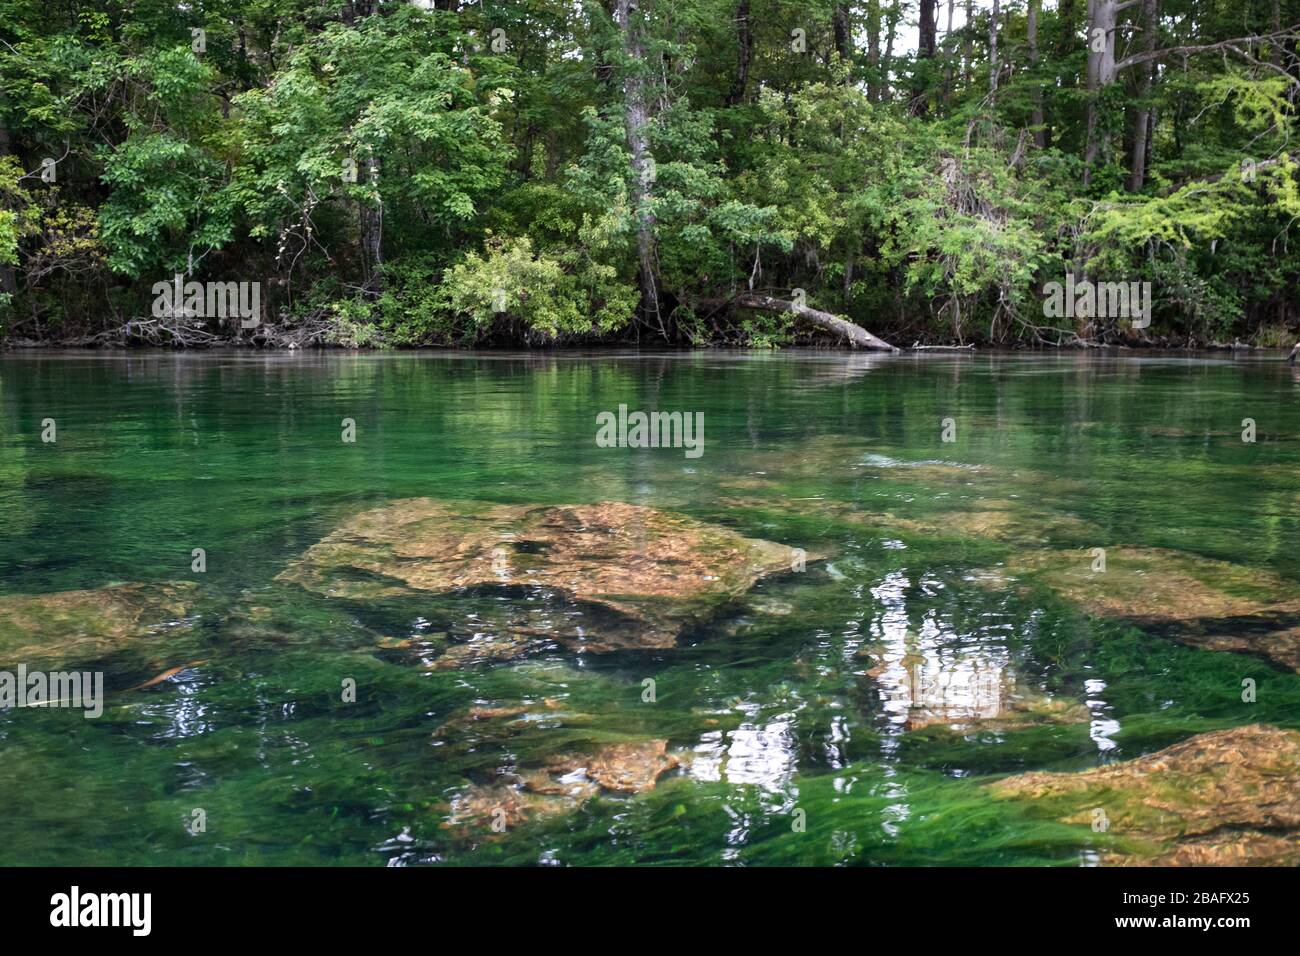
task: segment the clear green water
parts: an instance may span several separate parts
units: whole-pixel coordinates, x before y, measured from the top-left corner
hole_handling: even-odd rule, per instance
[[[661,356],[361,355],[0,356],[0,597],[145,581],[197,581],[189,629],[78,664],[103,670],[111,693],[102,719],[54,708],[0,711],[0,864],[1086,864],[1109,838],[989,797],[983,783],[1023,769],[1073,770],[1148,752],[1199,731],[1259,721],[1300,728],[1300,677],[1256,657],[1188,648],[1130,625],[1092,619],[1051,592],[990,587],[975,578],[1031,546],[1078,550],[1125,545],[1179,549],[1300,581],[1300,379],[1284,364],[1219,359],[978,356],[899,358],[699,353]],[[561,648],[514,661],[438,672],[375,641],[457,629],[467,604],[457,595],[363,606],[321,598],[271,579],[348,514],[408,496],[549,503],[620,500],[682,512],[830,558],[768,581],[670,650],[579,655]],[[486,837],[443,826],[449,801],[464,788],[583,745],[651,737],[694,759],[639,796],[598,795],[574,811]],[[1089,709],[1092,721],[952,733],[904,731],[888,704],[890,688],[864,672],[863,649],[901,647],[952,673],[1013,673],[1023,685]],[[595,414],[619,407],[704,412],[705,454],[595,447]],[[923,530],[937,516],[986,508],[1023,509],[1019,540]],[[434,731],[470,707],[523,703],[534,713],[505,732],[485,721],[436,738]],[[971,465],[971,479],[935,478],[916,461]],[[205,661],[145,690],[130,690],[168,666]],[[908,526],[840,520],[845,513],[891,513]],[[190,573],[192,548],[207,549],[208,572]],[[1244,676],[1262,687],[1254,705],[1239,699]],[[195,807],[207,812],[206,833],[186,832]],[[57,420],[57,443],[40,442],[41,419]],[[356,444],[339,441],[343,417],[357,421]],[[340,700],[343,677],[358,681],[358,701]],[[1258,442],[1239,440],[1245,417],[1257,420]],[[644,678],[656,679],[657,701],[642,702]],[[957,441],[941,442],[941,419],[951,417]],[[806,813],[806,831],[792,829],[792,810]]]

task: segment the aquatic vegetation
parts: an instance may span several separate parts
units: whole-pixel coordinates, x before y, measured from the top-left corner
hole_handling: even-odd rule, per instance
[[[1133,760],[1072,774],[1028,773],[989,785],[997,797],[1027,802],[1034,814],[1055,817],[1063,822],[1096,825],[1123,844],[1109,853],[1104,862],[1168,865],[1295,865],[1300,862],[1300,733],[1258,724],[1204,734]]]
[[[1148,859],[1285,861],[1296,832],[1242,812],[1243,828],[1168,835],[1135,808],[1141,828],[1091,829],[1092,787],[1062,800],[1006,797],[989,785],[1012,774],[1063,777],[1133,763],[1133,792],[1160,769],[1137,761],[1202,736],[1258,723],[1300,733],[1300,672],[1277,665],[1300,590],[1296,513],[1300,421],[1289,371],[1260,363],[1149,361],[1134,365],[1091,358],[970,356],[870,363],[825,354],[609,356],[214,356],[200,361],[134,353],[125,357],[1,358],[0,456],[5,514],[26,515],[0,535],[0,650],[106,672],[101,718],[44,707],[0,711],[0,780],[10,800],[0,820],[0,861],[47,864],[574,865],[1086,865]],[[701,458],[595,446],[595,412],[619,405],[704,410],[710,442]],[[1231,430],[1235,404],[1261,409],[1259,445],[1147,436],[1153,426]],[[58,446],[26,442],[45,408],[61,419]],[[190,550],[208,548],[207,573],[190,573]],[[339,442],[340,418],[357,420],[356,445]],[[1092,575],[1090,548],[1107,548],[1107,572]],[[196,808],[207,811],[208,834],[187,830]],[[957,419],[957,442],[942,442],[939,421]]]
[[[1094,615],[1129,620],[1187,644],[1214,650],[1237,651],[1262,655],[1280,665],[1300,671],[1300,598],[1296,598],[1296,586],[1274,575],[1240,565],[1162,549],[1124,547],[1105,549],[1105,570],[1093,570],[1094,560],[1088,552],[1031,552],[1019,554],[1008,562],[1006,570],[1013,577],[1025,576],[1045,584]]]
[[[1064,539],[1084,540],[1095,539],[1095,528],[1077,517],[1036,508],[1022,501],[990,499],[980,501],[980,509],[955,508],[933,513],[923,519],[903,518],[887,512],[881,516],[880,523],[901,533],[913,535],[949,538],[983,538],[1020,545],[1043,544]]]
[[[1083,482],[1028,469],[1013,469],[941,459],[907,460],[869,451],[863,442],[832,437],[780,452],[745,455],[744,462],[755,468],[749,475],[720,482],[721,502],[732,508],[861,526],[903,538],[976,539],[1020,545],[1044,545],[1097,540],[1097,526],[1055,504],[1081,494],[1087,488]],[[804,494],[811,479],[835,473],[851,478],[854,503],[837,496]]]
[[[68,663],[89,661],[128,646],[154,642],[163,644],[163,648],[149,647],[151,654],[165,653],[165,643],[175,629],[189,627],[183,617],[192,600],[195,585],[188,583],[169,584],[117,584],[102,588],[59,592],[49,594],[0,596],[0,656],[6,664],[47,662]]]

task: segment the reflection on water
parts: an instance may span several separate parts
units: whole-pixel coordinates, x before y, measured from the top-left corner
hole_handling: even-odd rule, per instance
[[[906,598],[910,585],[905,572],[894,572],[870,591],[881,605],[875,632],[881,647],[878,663],[867,673],[875,679],[890,733],[899,733],[936,724],[962,724],[1001,717],[1008,712],[1016,683],[1005,639],[1005,629],[988,623],[976,634],[957,634],[932,610],[926,613],[917,631],[910,626]]]
[[[735,730],[704,733],[695,747],[690,767],[691,775],[702,780],[754,785],[772,792],[784,791],[797,770],[797,756],[794,738],[795,716],[793,712],[778,715],[765,721],[760,720],[762,704],[745,701],[734,708],[745,718]]]
[[[1086,703],[1090,713],[1089,736],[1096,744],[1099,751],[1103,753],[1115,750],[1117,746],[1113,738],[1121,731],[1120,722],[1111,715],[1112,708],[1101,697],[1107,686],[1105,681],[1093,678],[1085,681],[1085,690],[1088,696]]]
[[[200,736],[212,730],[210,709],[204,700],[202,692],[205,685],[212,682],[195,669],[185,669],[166,681],[166,691],[153,692],[155,699],[138,707],[141,717],[147,719],[153,726],[152,736],[157,740],[183,738]]]

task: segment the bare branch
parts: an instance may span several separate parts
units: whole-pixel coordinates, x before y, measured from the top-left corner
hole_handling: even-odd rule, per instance
[[[1237,54],[1258,65],[1267,65],[1300,86],[1300,82],[1275,65],[1260,61],[1241,50],[1241,46],[1276,40],[1300,32],[1300,23],[1287,29],[1265,34],[1230,39],[1202,45],[1183,45],[1136,53],[1116,63],[1114,68],[1116,72],[1153,60],[1173,56],[1189,56],[1219,50],[1226,50]]]

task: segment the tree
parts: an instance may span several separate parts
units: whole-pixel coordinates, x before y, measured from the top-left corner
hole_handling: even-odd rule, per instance
[[[615,0],[615,17],[622,39],[625,60],[623,85],[625,126],[631,165],[631,191],[636,220],[636,239],[642,314],[648,322],[652,318],[658,325],[658,332],[666,338],[668,334],[660,316],[656,276],[654,227],[655,217],[653,206],[655,168],[649,145],[649,119],[645,72],[648,68],[645,57],[644,23],[640,11],[634,17],[632,0]]]

